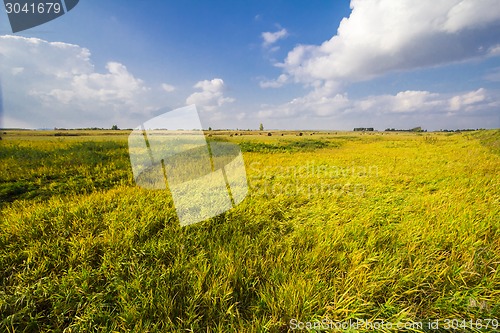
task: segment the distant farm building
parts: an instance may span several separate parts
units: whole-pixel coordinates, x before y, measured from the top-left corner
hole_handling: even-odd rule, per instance
[[[374,128],[354,128],[354,131],[374,131]]]

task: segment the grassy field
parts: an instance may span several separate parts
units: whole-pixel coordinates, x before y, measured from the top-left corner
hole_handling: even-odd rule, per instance
[[[342,332],[367,331],[395,331],[407,324],[407,331],[438,332],[448,327],[470,332],[471,325],[485,332],[500,330],[500,130],[459,133],[356,133],[350,132],[314,133],[276,132],[271,136],[257,132],[212,132],[209,139],[238,143],[243,151],[250,191],[248,197],[237,207],[209,221],[181,228],[170,196],[164,191],[145,191],[134,184],[128,155],[126,131],[83,132],[79,131],[51,132],[5,131],[0,142],[0,332],[282,332],[311,328],[331,328],[344,323]]]

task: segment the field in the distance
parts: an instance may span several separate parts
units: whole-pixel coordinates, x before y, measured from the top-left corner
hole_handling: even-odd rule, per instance
[[[308,322],[362,320],[369,322],[406,323],[423,332],[427,322],[440,320],[441,329],[449,319],[457,319],[461,325],[481,324],[484,331],[494,331],[500,317],[500,130],[457,133],[359,133],[347,132],[315,133],[275,132],[269,137],[266,132],[211,132],[208,140],[223,140],[238,143],[243,151],[250,191],[248,197],[236,208],[211,220],[181,228],[170,196],[164,191],[149,191],[138,188],[133,181],[125,131],[67,131],[61,132],[5,131],[0,142],[0,332],[285,332]]]

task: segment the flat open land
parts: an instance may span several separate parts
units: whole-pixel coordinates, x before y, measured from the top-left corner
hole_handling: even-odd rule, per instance
[[[249,188],[248,196],[238,207],[207,221],[181,228],[169,192],[140,189],[134,182],[127,148],[128,131],[2,131],[0,148],[0,332],[285,332],[297,329],[330,329],[343,324],[342,332],[369,331],[396,331],[405,325],[421,333],[448,329],[494,331],[500,328],[500,130],[455,133],[349,132],[283,132],[215,131],[207,133],[207,139],[238,143],[243,153]]]

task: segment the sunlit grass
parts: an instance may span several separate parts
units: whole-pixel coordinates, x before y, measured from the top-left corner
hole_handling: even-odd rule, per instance
[[[313,135],[278,135],[212,136],[216,139],[240,143],[244,154],[250,191],[248,197],[235,209],[203,223],[181,228],[171,199],[166,191],[145,191],[133,184],[125,136],[75,137],[62,138],[50,136],[33,139],[6,135],[0,146],[1,215],[0,238],[0,330],[10,332],[61,331],[218,332],[286,332],[292,319],[304,322],[357,319],[414,322],[449,318],[468,319],[500,318],[500,186],[500,156],[498,152],[498,130],[464,134],[356,133],[317,133]]]

